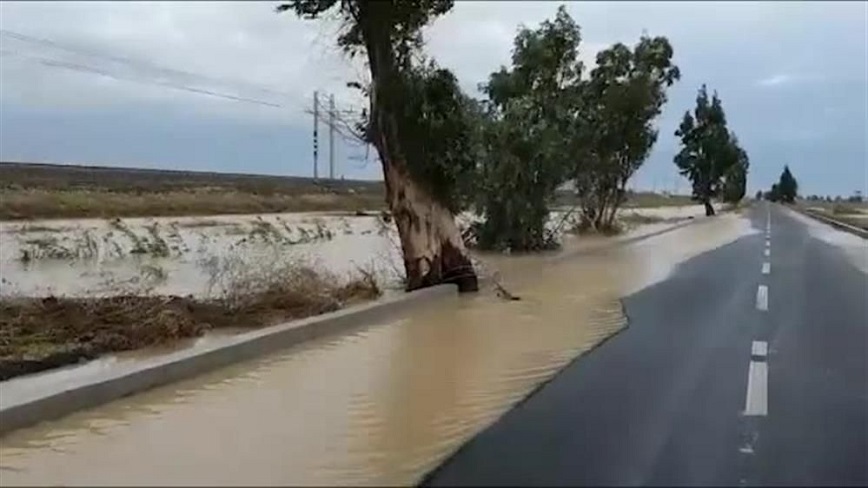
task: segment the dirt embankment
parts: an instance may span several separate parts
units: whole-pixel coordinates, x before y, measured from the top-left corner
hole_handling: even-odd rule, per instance
[[[60,218],[97,218],[268,213],[314,211],[344,211],[377,210],[385,206],[383,183],[377,181],[313,179],[309,178],[177,171],[10,163],[0,163],[0,220],[14,220]]]
[[[0,304],[0,381],[94,358],[107,353],[137,349],[169,343],[181,339],[199,336],[209,329],[246,327],[256,328],[333,311],[352,304],[373,299],[380,295],[380,289],[371,278],[363,278],[339,285],[331,279],[302,270],[281,283],[270,283],[260,288],[246,288],[218,299],[199,300],[190,297],[129,295],[97,298],[26,298],[4,299]]]

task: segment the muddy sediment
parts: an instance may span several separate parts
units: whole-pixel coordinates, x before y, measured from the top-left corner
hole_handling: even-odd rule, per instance
[[[230,328],[255,328],[333,311],[350,304],[376,298],[381,293],[374,282],[358,280],[347,284],[330,286],[313,283],[314,288],[300,290],[273,288],[249,296],[247,300],[232,302],[225,299],[207,300],[176,296],[141,296],[129,295],[95,298],[17,298],[0,300],[0,381],[96,358],[104,354],[162,345],[186,338],[197,337],[211,329]]]
[[[145,219],[39,222],[0,225],[0,332],[0,380],[93,359],[107,353],[155,346],[202,334],[216,328],[258,326],[306,316],[335,308],[331,303],[317,305],[311,310],[296,310],[291,306],[275,308],[275,299],[262,309],[244,311],[210,299],[211,282],[221,274],[220,261],[241,256],[246,261],[269,265],[277,258],[314,256],[324,271],[352,272],[353,268],[364,267],[376,274],[376,280],[388,287],[400,271],[398,246],[372,216],[352,217],[322,214],[257,217],[218,216],[207,218]],[[158,257],[133,252],[138,250],[163,251]],[[40,242],[54,247],[38,248],[28,242]],[[18,260],[24,253],[32,257],[27,263]]]
[[[410,485],[575,358],[626,326],[619,299],[663,279],[683,260],[735,240],[752,231],[747,220],[728,214],[641,242],[556,262],[528,256],[488,263],[501,271],[503,285],[522,300],[506,301],[489,292],[428,304],[389,321],[348,334],[305,343],[281,353],[154,390],[0,438],[0,467],[5,484],[26,484],[259,485]]]

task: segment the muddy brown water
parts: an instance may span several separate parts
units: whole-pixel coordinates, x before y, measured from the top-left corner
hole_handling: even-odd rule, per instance
[[[125,291],[136,295],[147,287],[157,294],[206,296],[210,294],[208,284],[212,276],[207,262],[232,255],[254,264],[271,263],[276,253],[281,259],[296,258],[342,276],[358,272],[359,267],[372,272],[385,284],[397,283],[402,263],[397,232],[393,225],[383,228],[376,217],[344,215],[329,212],[193,217],[130,218],[122,220],[122,227],[141,239],[149,240],[148,225],[158,225],[160,236],[173,250],[168,257],[156,257],[145,254],[130,254],[134,244],[130,237],[102,219],[78,219],[18,222],[0,222],[0,296],[100,296]],[[633,209],[625,212],[663,218],[683,218],[701,214],[703,206],[693,206]],[[45,242],[51,242],[79,257],[58,259],[56,252],[26,261],[21,259],[25,251],[30,255],[45,254]],[[261,224],[268,224],[276,236],[252,238],[250,233]],[[330,233],[327,239],[298,242],[303,235],[313,235],[320,227]],[[459,216],[459,222],[464,226],[476,218],[470,213]],[[561,212],[552,212],[552,223],[561,221]],[[289,245],[283,238],[297,243]]]
[[[753,232],[747,221],[735,215],[726,215],[631,245],[559,261],[531,257],[490,259],[491,265],[503,270],[503,283],[523,300],[508,303],[489,293],[444,300],[421,307],[397,319],[348,334],[305,344],[269,357],[225,369],[10,434],[0,440],[0,484],[129,485],[287,485],[410,485],[570,361],[627,325],[619,299],[666,277],[679,262]]]

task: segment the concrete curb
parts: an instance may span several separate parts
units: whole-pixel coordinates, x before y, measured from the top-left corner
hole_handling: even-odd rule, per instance
[[[802,214],[846,232],[856,235],[864,239],[868,239],[868,231],[863,229],[828,217],[805,209],[800,209],[796,207],[790,207],[794,210]]]
[[[149,389],[185,379],[236,363],[272,353],[306,341],[342,332],[380,320],[425,302],[458,294],[457,285],[445,284],[313,317],[274,326],[242,334],[225,343],[187,350],[159,357],[148,363],[141,363],[134,367],[98,378],[89,378],[76,382],[67,383],[55,391],[41,392],[30,397],[4,401],[4,395],[0,394],[0,435],[47,420],[55,419],[79,410],[90,408]]]

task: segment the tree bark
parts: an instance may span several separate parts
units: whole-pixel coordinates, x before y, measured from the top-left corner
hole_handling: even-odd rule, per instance
[[[393,159],[384,151],[381,155],[387,191],[387,202],[394,218],[400,237],[407,280],[406,287],[408,291],[444,283],[456,283],[461,292],[478,291],[477,277],[452,213],[432,198],[410,178],[403,165]]]
[[[705,212],[706,216],[713,216],[715,215],[715,211],[709,199],[705,199],[704,198],[703,203],[705,207]]]
[[[386,189],[386,201],[395,221],[400,237],[407,282],[405,287],[408,291],[444,283],[456,283],[460,292],[478,291],[477,277],[452,213],[412,178],[401,148],[400,129],[395,116],[401,102],[390,97],[400,93],[400,78],[390,34],[394,27],[383,21],[389,15],[375,10],[390,7],[388,2],[365,2],[358,19],[364,37],[372,80],[372,89],[370,95],[371,122],[369,137],[377,150],[382,165]]]

